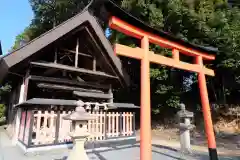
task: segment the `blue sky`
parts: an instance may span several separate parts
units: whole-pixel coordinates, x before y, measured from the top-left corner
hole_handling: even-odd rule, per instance
[[[0,0],[0,18],[1,16],[0,23],[0,38],[2,45],[3,52],[5,55],[10,48],[11,48],[14,43],[15,37],[19,34],[30,24],[33,17],[33,14],[30,6],[28,0]]]

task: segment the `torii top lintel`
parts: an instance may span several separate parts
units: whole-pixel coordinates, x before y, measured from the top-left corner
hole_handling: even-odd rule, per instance
[[[172,49],[172,58],[170,58],[148,51],[148,61],[154,63],[165,65],[173,67],[180,69],[191,71],[199,73],[202,72],[207,75],[214,76],[214,71],[203,66],[203,59],[208,60],[214,60],[215,56],[201,52],[169,40],[161,37],[152,33],[147,32],[123,21],[120,19],[114,16],[112,16],[109,21],[109,27],[113,29],[117,30],[125,34],[142,40],[147,37],[147,42],[144,43],[148,43],[150,42],[158,45],[163,47]],[[118,44],[116,44],[114,49],[116,54],[141,60],[144,58],[144,54],[146,51],[146,47],[145,49],[141,48],[133,48],[126,46]],[[187,55],[195,57],[195,64],[192,64],[180,61],[179,54],[179,52]]]
[[[148,35],[149,41],[152,43],[154,43],[166,48],[173,48],[178,49],[181,53],[193,56],[196,56],[201,55],[203,59],[208,60],[212,60],[214,59],[214,55],[217,51],[217,49],[212,47],[204,47],[199,45],[193,44],[178,38],[170,34],[154,28],[148,25],[135,17],[117,5],[114,1],[110,0],[92,0],[92,1],[87,8],[93,12],[95,16],[104,21],[109,21],[110,23],[109,22],[111,28],[116,29],[130,36],[132,36],[136,38],[140,38],[144,36],[144,35]]]
[[[216,56],[199,51],[195,50],[195,49],[184,46],[175,42],[173,42],[169,40],[156,35],[152,33],[147,32],[128,23],[122,20],[115,16],[112,16],[109,21],[109,27],[113,29],[117,30],[125,34],[133,37],[138,39],[142,39],[145,36],[147,36],[150,42],[154,44],[156,44],[163,47],[172,49],[176,49],[182,53],[187,55],[190,56],[201,56],[203,59],[208,60],[214,60]]]

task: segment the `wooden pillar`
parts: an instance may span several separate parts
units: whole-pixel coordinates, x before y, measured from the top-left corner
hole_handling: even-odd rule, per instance
[[[55,47],[54,56],[54,63],[57,63],[57,49]]]
[[[18,140],[18,136],[20,128],[20,123],[22,110],[21,108],[17,108],[17,112],[15,118],[15,124],[14,128],[15,127],[13,139],[13,144],[16,144]],[[20,103],[24,102],[24,98],[25,90],[24,92],[25,88],[25,83],[24,85],[25,80],[23,79],[20,89],[19,100],[18,104],[19,103]]]
[[[20,123],[20,129],[18,134],[19,136],[20,134],[20,138],[18,135],[18,139],[20,139],[21,142],[24,143],[25,133],[26,128],[26,124],[27,110],[23,108],[22,110],[22,114],[20,120],[21,118]]]
[[[141,41],[141,48],[144,49],[144,54],[142,59],[141,60],[141,99],[140,118],[140,159],[143,160],[150,160],[152,159],[151,146],[151,117],[150,90],[150,73],[149,52],[149,41],[147,36],[144,36]]]
[[[108,103],[113,103],[113,98],[114,100],[113,95],[112,88],[111,84],[108,91],[108,93],[110,96],[111,97],[108,101]]]
[[[179,61],[179,51],[177,49],[173,49],[172,51],[172,55],[173,59]]]
[[[93,71],[96,71],[96,58],[94,56],[93,61]]]
[[[55,128],[56,126],[55,131],[55,137],[54,144],[58,144],[59,142],[59,137],[60,123],[61,118],[60,115],[60,107],[57,106],[56,109],[57,107],[57,112],[56,110],[57,114],[56,120],[56,124]]]
[[[120,112],[119,119],[119,135],[120,137],[123,136],[123,119],[122,112]]]
[[[32,138],[33,134],[32,135],[33,131],[34,117],[34,110],[32,110],[31,113],[31,117],[29,131],[28,144],[27,145],[28,147],[31,146],[32,142]]]
[[[77,38],[76,48],[75,61],[75,66],[77,69],[78,65],[78,60],[79,46],[79,38]]]
[[[107,128],[108,130],[107,126],[108,122],[107,115],[107,111],[105,111],[104,114],[104,140],[108,139],[107,138]]]
[[[132,128],[133,132],[133,136],[136,136],[136,129],[135,125],[136,125],[135,117],[135,113],[134,111],[133,115],[132,119],[133,117]]]
[[[24,85],[25,89],[24,87],[24,96],[23,100],[26,101],[28,96],[28,89],[29,81],[30,69],[28,69],[25,76]]]
[[[218,160],[218,156],[217,154],[215,137],[213,127],[212,121],[210,108],[208,96],[206,80],[205,75],[203,72],[199,72],[201,73],[198,73],[198,80],[200,92],[202,106],[203,118],[204,116],[205,131],[208,143],[209,153],[210,160]],[[203,67],[203,61],[201,56],[197,56],[199,57],[196,57],[196,64],[201,65],[199,66]]]

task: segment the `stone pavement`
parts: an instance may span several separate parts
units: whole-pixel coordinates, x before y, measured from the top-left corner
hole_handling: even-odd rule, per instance
[[[69,150],[65,149],[59,150],[54,150],[36,153],[24,154],[22,150],[18,147],[13,145],[7,135],[4,129],[0,127],[0,160],[65,160],[68,154]],[[88,151],[88,155],[90,160],[124,160],[122,159],[131,160],[140,160],[140,154],[139,143],[132,145],[125,145],[108,148],[103,148],[91,150]],[[187,155],[183,155],[175,149],[161,145],[153,144],[152,151],[152,156],[153,156],[152,160],[161,160],[159,159],[168,160],[207,160],[208,158],[207,154],[201,154]],[[226,157],[222,157],[221,160],[240,160],[240,157],[230,158]]]

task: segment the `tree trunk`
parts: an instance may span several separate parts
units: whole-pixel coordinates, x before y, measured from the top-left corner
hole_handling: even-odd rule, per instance
[[[226,104],[226,100],[225,87],[224,82],[225,82],[224,80],[224,76],[220,76],[222,77],[222,92],[223,100],[223,104]]]
[[[218,99],[215,89],[213,81],[213,79],[210,80],[210,85],[212,89],[214,96],[216,104],[217,102],[218,104]]]

